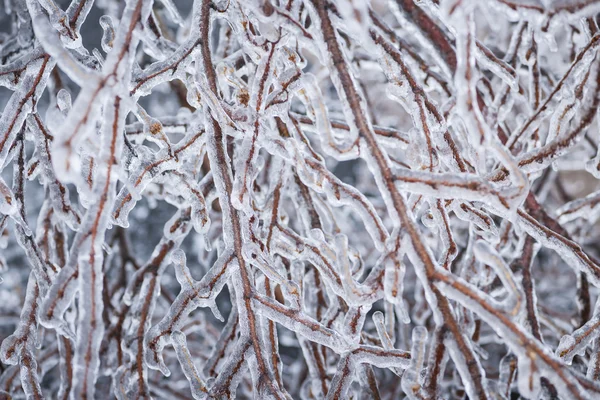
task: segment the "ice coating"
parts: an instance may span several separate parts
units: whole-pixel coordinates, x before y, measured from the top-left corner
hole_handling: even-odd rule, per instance
[[[598,238],[600,157],[599,137],[600,75],[598,5],[595,1],[432,0],[4,0],[0,10],[0,150],[0,398],[119,399],[494,399],[527,398],[592,399],[600,397],[600,258]]]

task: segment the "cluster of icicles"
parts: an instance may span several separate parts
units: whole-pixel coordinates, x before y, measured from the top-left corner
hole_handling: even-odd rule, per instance
[[[600,302],[594,308],[599,286],[600,155],[597,113],[600,102],[600,32],[596,20],[600,2],[593,0],[77,0],[4,0],[1,13],[5,33],[0,33],[0,277],[0,399],[61,399],[457,399],[600,399]]]

